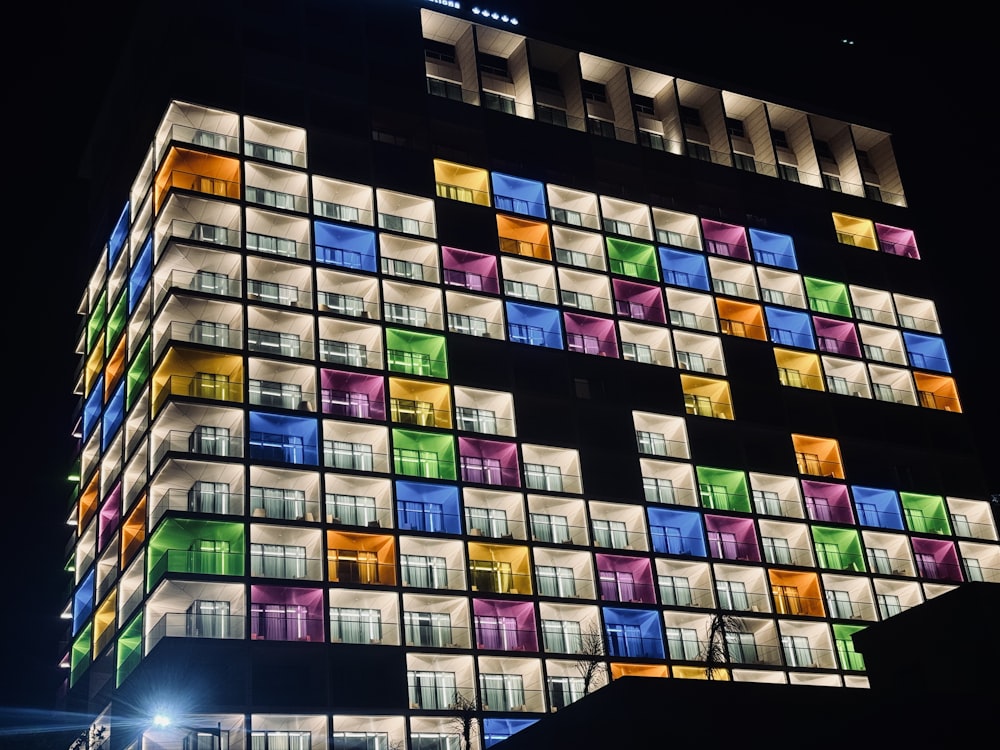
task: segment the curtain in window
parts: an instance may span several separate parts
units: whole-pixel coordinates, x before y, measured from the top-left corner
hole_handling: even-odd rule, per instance
[[[517,709],[523,707],[525,698],[523,684],[523,677],[518,674],[480,674],[481,699],[485,710],[506,711]]]
[[[406,642],[414,645],[443,647],[453,643],[451,617],[449,613],[413,612],[404,612],[404,618],[405,638]]]
[[[188,608],[185,635],[193,637],[218,638],[230,638],[230,602],[226,601],[202,600],[194,600]]]
[[[364,526],[376,519],[375,502],[375,497],[340,494],[328,494],[326,498],[327,506],[326,511],[329,518],[336,518],[341,523],[349,525],[357,525]]]
[[[800,636],[782,636],[781,641],[787,666],[798,667],[807,667],[814,666],[814,662],[808,638]]]
[[[726,642],[730,660],[737,663],[756,663],[758,660],[756,643],[752,633],[726,633]]]
[[[229,512],[229,500],[230,496],[228,483],[218,482],[196,481],[188,491],[188,511],[224,514]]]
[[[463,480],[485,484],[499,484],[501,480],[501,464],[499,459],[475,457],[461,457],[461,472]]]
[[[593,522],[593,528],[595,539],[595,545],[620,549],[626,548],[627,544],[627,528],[625,522],[596,519]]]
[[[628,602],[637,600],[633,574],[626,571],[614,571],[600,570],[599,575],[602,599]]]
[[[575,621],[543,620],[542,627],[544,647],[546,651],[561,653],[580,653],[582,649],[582,635],[580,623]]]
[[[311,750],[311,733],[307,731],[252,731],[251,736],[251,750]]]
[[[718,557],[728,559],[738,559],[738,545],[735,533],[727,532],[708,531],[708,537],[713,557]]]
[[[661,598],[663,605],[692,606],[692,594],[688,579],[686,578],[674,576],[660,576],[659,579]]]
[[[230,542],[222,540],[195,540],[190,547],[190,563],[188,572],[199,573],[224,574],[228,572],[227,565],[230,549]]]
[[[565,542],[570,540],[567,517],[532,513],[529,518],[531,526],[532,535],[535,540],[549,542]]]
[[[516,649],[519,643],[516,618],[501,616],[486,616],[478,615],[474,617],[477,643],[479,648],[500,650],[511,650]]]
[[[506,562],[483,560],[470,560],[470,568],[472,583],[478,590],[495,593],[506,593],[510,591],[512,582],[512,564]]]
[[[403,554],[401,558],[401,572],[404,585],[428,588],[447,588],[447,576],[446,559],[442,557],[431,557],[420,555],[411,555]]]
[[[252,543],[251,548],[251,575],[285,578],[304,578],[306,574],[306,547],[300,546]]]
[[[547,596],[563,597],[576,595],[575,579],[572,568],[540,565],[535,568],[539,595]]]
[[[681,660],[696,660],[700,658],[700,645],[698,639],[697,631],[693,629],[667,627],[666,634],[670,659]]]
[[[745,611],[750,609],[745,583],[738,581],[717,581],[716,587],[719,600],[719,606],[724,609],[738,610]]]
[[[499,509],[468,507],[466,509],[469,529],[478,529],[484,536],[499,537],[508,533],[508,527],[506,511]]]
[[[453,704],[456,694],[456,687],[455,674],[451,672],[409,671],[407,674],[410,705],[424,709],[444,709]]]
[[[397,500],[400,528],[423,531],[440,531],[444,530],[443,515],[443,505],[438,503],[408,500]]]
[[[622,624],[607,624],[607,641],[609,654],[613,656],[646,656],[643,646],[643,640],[640,627],[636,625]]]
[[[550,701],[553,708],[562,708],[583,697],[584,681],[582,677],[549,677],[548,681]]]
[[[189,438],[189,452],[217,456],[229,456],[229,440],[230,432],[228,428],[199,425],[192,432]]]
[[[308,638],[308,609],[303,605],[267,604],[251,604],[251,633],[253,637],[271,640],[301,640]]]
[[[340,640],[346,643],[367,643],[382,640],[381,612],[377,609],[345,608],[330,607],[330,616],[331,638]]]

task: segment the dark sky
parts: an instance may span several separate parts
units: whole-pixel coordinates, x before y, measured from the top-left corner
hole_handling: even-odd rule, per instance
[[[733,89],[828,110],[826,102],[856,120],[892,131],[909,201],[926,228],[917,238],[926,260],[937,264],[942,289],[936,299],[963,405],[980,434],[995,493],[1000,491],[997,438],[998,404],[989,371],[997,355],[987,347],[996,341],[995,281],[986,273],[968,271],[973,262],[998,273],[983,216],[991,216],[996,192],[984,176],[995,160],[990,138],[972,136],[990,125],[981,91],[992,91],[995,63],[986,56],[994,47],[985,28],[965,28],[947,16],[895,15],[857,3],[836,3],[822,13],[812,4],[660,3],[632,0],[601,4],[604,14],[587,11],[583,3],[519,1],[492,5],[520,17],[522,34],[567,28],[566,36],[629,41],[638,60],[695,80],[732,79]],[[70,488],[66,478],[70,464],[77,314],[85,270],[93,266],[96,249],[84,245],[81,232],[84,187],[74,175],[89,122],[129,14],[129,3],[115,2],[28,4],[18,7],[28,20],[7,28],[4,142],[14,162],[7,194],[7,256],[15,261],[7,283],[18,305],[8,311],[8,336],[20,349],[7,355],[8,432],[2,501],[8,512],[0,523],[8,587],[0,635],[0,706],[51,706],[63,623],[56,617],[70,589],[61,571],[69,529],[65,524]],[[30,55],[22,52],[18,40],[33,47]]]

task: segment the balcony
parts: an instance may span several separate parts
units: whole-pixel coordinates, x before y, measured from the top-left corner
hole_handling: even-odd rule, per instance
[[[229,492],[227,488],[216,491],[201,490],[196,485],[190,489],[171,488],[159,495],[151,504],[149,525],[151,530],[168,511],[219,515],[240,516],[244,515],[244,496],[240,493]]]
[[[247,300],[254,302],[261,302],[290,307],[311,307],[311,294],[301,290],[296,286],[253,279],[248,279]]]
[[[244,554],[239,552],[200,551],[194,550],[166,549],[149,571],[149,586],[151,590],[164,575],[172,573],[185,575],[242,576],[244,571]]]
[[[246,636],[246,617],[241,615],[213,614],[186,612],[164,613],[151,629],[147,637],[146,647],[148,654],[163,638],[202,638],[243,640]]]
[[[200,373],[194,376],[170,375],[162,387],[154,405],[154,411],[158,411],[162,405],[170,396],[189,396],[210,400],[237,403],[242,402],[242,383],[235,381],[230,381],[227,377],[211,373]]]
[[[246,231],[246,246],[247,250],[266,254],[305,260],[310,257],[310,245],[292,239]]]
[[[189,431],[172,430],[168,432],[159,445],[153,457],[152,466],[158,466],[168,453],[187,454],[202,457],[210,457],[237,458],[242,457],[243,450],[243,439],[239,436],[231,436],[221,428],[215,428],[211,433],[201,430]]]

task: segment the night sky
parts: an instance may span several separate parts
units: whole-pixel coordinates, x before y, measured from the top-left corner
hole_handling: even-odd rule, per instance
[[[668,3],[648,11],[649,0],[602,3],[605,15],[584,10],[583,3],[519,1],[487,6],[519,16],[521,33],[542,36],[559,27],[586,40],[628,39],[638,64],[661,65],[665,71],[709,83],[729,79],[734,90],[826,112],[892,132],[909,204],[918,213],[923,229],[916,237],[925,261],[935,265],[941,289],[935,298],[962,403],[976,430],[993,492],[1000,492],[997,425],[1000,408],[991,371],[996,363],[996,255],[1000,253],[983,218],[994,214],[995,191],[986,174],[996,168],[994,138],[972,135],[989,127],[986,102],[993,89],[988,29],[962,29],[957,21],[937,16],[896,16],[851,2],[831,4],[825,13],[803,3],[687,3]],[[5,714],[2,707],[51,707],[61,675],[56,667],[66,623],[58,618],[70,585],[62,571],[70,529],[65,525],[71,486],[66,479],[72,461],[73,385],[79,358],[73,354],[80,319],[76,312],[84,282],[99,249],[87,245],[82,231],[85,185],[75,175],[87,130],[130,11],[127,3],[118,1],[98,3],[27,4],[17,10],[30,20],[7,26],[4,137],[8,159],[14,157],[6,193],[8,283],[17,304],[8,308],[8,350],[4,372],[8,407],[1,532],[6,587],[0,636],[0,725],[25,719]],[[990,273],[969,271],[974,261]]]

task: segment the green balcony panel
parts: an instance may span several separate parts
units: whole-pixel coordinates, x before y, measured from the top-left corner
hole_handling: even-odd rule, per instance
[[[148,380],[150,373],[151,349],[151,340],[149,336],[141,346],[127,372],[126,381],[127,386],[126,401],[126,410],[131,409],[135,402],[136,398]]]
[[[837,654],[842,669],[854,671],[865,671],[863,656],[854,649],[853,634],[865,629],[864,627],[839,624],[833,624],[833,629]]]
[[[70,686],[74,685],[81,675],[90,666],[91,660],[92,638],[92,624],[88,624],[74,641],[71,648],[70,659]]]
[[[122,630],[117,640],[116,659],[116,686],[120,686],[127,676],[135,669],[142,657],[142,613],[140,612]]]
[[[151,591],[158,581],[167,573],[186,574],[205,574],[242,576],[244,572],[245,543],[243,525],[239,523],[173,518],[167,517],[155,530],[150,538],[148,546],[148,568],[147,591]]]
[[[810,308],[813,312],[827,313],[847,317],[852,316],[852,309],[847,284],[811,277],[804,277],[803,279]]]
[[[943,497],[906,492],[899,492],[899,498],[904,510],[907,528],[913,532],[945,535],[952,536],[952,530],[948,518],[948,511]]]
[[[110,313],[107,324],[107,334],[105,342],[106,355],[110,356],[121,334],[125,329],[127,322],[127,295],[124,291],[115,304]]]
[[[751,506],[746,475],[743,471],[703,467],[696,467],[702,506],[710,509],[746,512],[751,512]]]
[[[843,529],[815,526],[812,531],[818,566],[822,569],[862,572],[866,570],[861,542],[857,531],[850,529]]]
[[[456,480],[455,447],[453,437],[447,434],[434,434],[408,430],[394,429],[392,433],[393,456],[395,472],[401,475],[451,480]]]
[[[445,336],[387,328],[385,332],[388,364],[388,369],[393,372],[400,372],[408,374],[434,377],[443,379],[448,377],[448,366]]]
[[[660,281],[659,273],[656,263],[656,251],[653,245],[614,238],[606,238],[606,244],[610,270],[614,273],[655,281]]]
[[[92,350],[95,343],[98,340],[107,320],[107,293],[103,291],[94,306],[87,323],[87,327],[86,348],[88,353]]]

